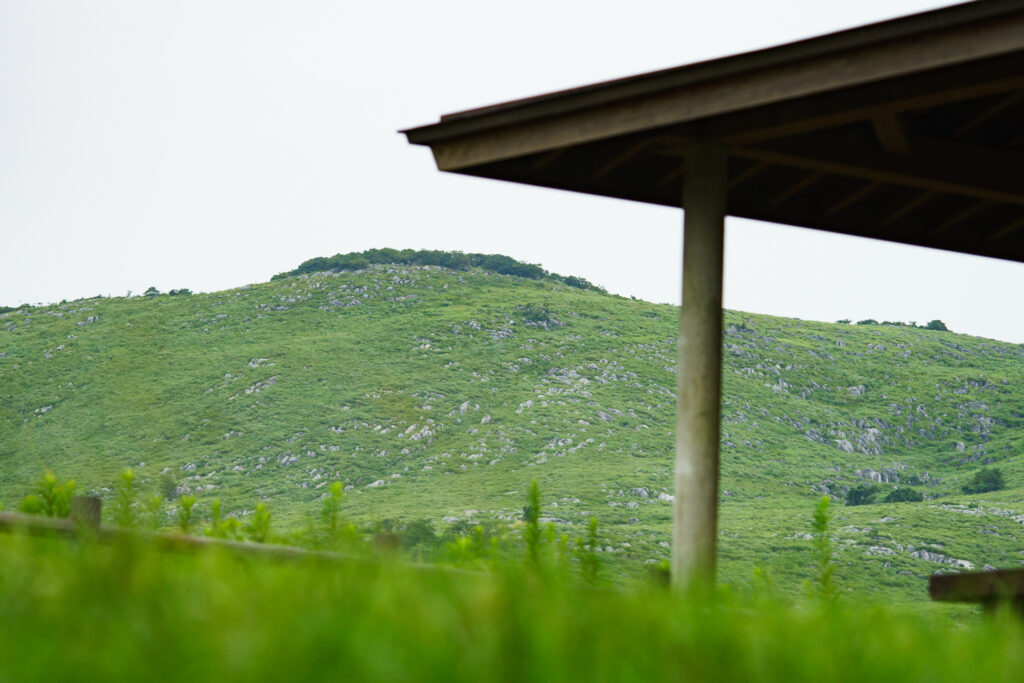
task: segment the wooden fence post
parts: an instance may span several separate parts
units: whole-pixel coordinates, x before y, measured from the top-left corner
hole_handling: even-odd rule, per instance
[[[73,496],[71,503],[71,507],[70,518],[81,526],[95,531],[99,531],[102,506],[102,499],[95,496]]]

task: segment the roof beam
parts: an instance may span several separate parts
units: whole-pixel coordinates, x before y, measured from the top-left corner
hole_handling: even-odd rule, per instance
[[[824,213],[824,217],[830,217],[853,205],[880,187],[883,184],[877,181],[873,181],[866,184],[857,190],[851,193],[841,200],[829,207]]]
[[[657,189],[663,187],[674,180],[682,178],[685,172],[686,163],[680,163],[676,168],[662,176],[659,180],[655,182],[654,187]]]
[[[985,121],[1011,106],[1024,97],[1024,90],[1019,90],[1006,97],[1002,98],[997,102],[984,110],[957,128],[953,133],[953,137],[960,137],[972,130]]]
[[[1018,218],[1020,219],[1015,220],[993,233],[986,241],[990,243],[993,243],[1002,239],[1016,232],[1022,228],[1024,228],[1024,217]]]
[[[933,235],[941,235],[951,228],[961,223],[969,218],[991,206],[993,202],[987,201],[981,201],[975,203],[962,211],[956,214],[935,228]]]
[[[799,181],[794,183],[782,192],[769,201],[768,206],[773,207],[778,206],[790,198],[801,192],[820,180],[825,175],[819,172],[815,172],[809,174]]]
[[[745,169],[728,181],[727,188],[729,190],[735,189],[760,173],[770,166],[770,163],[760,162],[756,162],[751,164]]]
[[[1014,76],[954,88],[944,87],[914,94],[913,89],[924,86],[920,84],[895,84],[885,89],[890,92],[882,104],[853,104],[842,97],[832,96],[823,103],[810,103],[788,107],[775,123],[765,124],[764,113],[745,114],[712,127],[711,135],[729,144],[753,144],[806,133],[856,122],[891,116],[902,113],[1018,90],[1024,87],[1024,76]],[[861,94],[852,94],[853,99],[862,101],[866,98]]]
[[[602,178],[640,154],[653,147],[679,144],[683,140],[678,136],[666,136],[642,139],[629,145],[593,172],[592,178],[596,180]]]
[[[535,171],[539,171],[544,169],[551,164],[558,160],[565,152],[565,148],[560,148],[544,154],[531,165],[531,169]]]
[[[884,151],[890,154],[907,155],[910,150],[907,138],[897,113],[889,111],[876,113],[871,119],[875,133]]]
[[[792,167],[820,173],[842,175],[883,183],[912,187],[932,192],[951,194],[1024,206],[1024,178],[1019,171],[1024,165],[1024,157],[1016,154],[947,142],[915,138],[912,142],[915,152],[913,157],[892,156],[852,147],[828,150],[828,156],[823,156],[821,143],[804,142],[775,148],[732,147],[729,154],[741,158]]]
[[[884,217],[881,222],[882,226],[890,225],[929,201],[935,197],[937,193],[933,191],[928,191],[922,193],[899,208]]]

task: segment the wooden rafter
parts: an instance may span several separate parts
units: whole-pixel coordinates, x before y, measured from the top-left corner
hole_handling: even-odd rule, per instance
[[[881,224],[886,225],[892,224],[901,218],[909,214],[935,197],[939,193],[932,191],[924,192],[887,215],[882,219]]]
[[[1024,206],[1024,177],[1018,171],[1024,167],[1024,157],[1011,153],[940,141],[915,138],[913,144],[915,151],[913,158],[874,153],[870,150],[851,147],[831,147],[825,155],[812,143],[791,144],[774,148],[733,147],[729,153],[735,157],[787,166],[822,173],[856,177],[871,181]]]
[[[771,165],[765,162],[754,162],[727,182],[727,190],[733,190],[762,172]]]
[[[543,170],[559,158],[565,153],[565,149],[563,147],[544,154],[531,165],[531,169],[535,171]]]
[[[972,205],[948,219],[936,227],[932,234],[937,236],[942,234],[953,227],[986,209],[993,205],[991,201],[981,201]]]
[[[824,213],[824,217],[830,217],[855,204],[880,187],[882,183],[875,181],[867,183],[857,190],[851,193],[841,200],[829,207]]]
[[[599,179],[609,174],[616,169],[642,153],[652,148],[665,145],[679,144],[681,140],[679,136],[658,136],[658,137],[643,139],[628,146],[595,170],[592,175],[592,179]]]
[[[883,102],[851,105],[836,97],[821,104],[811,103],[790,107],[787,111],[788,120],[765,125],[757,125],[742,116],[726,122],[713,131],[719,139],[728,144],[739,145],[750,145],[862,121],[872,121],[877,118],[891,117],[900,114],[1017,90],[1024,88],[1024,77],[1016,76],[968,85],[941,89],[917,94],[908,94],[895,88]]]
[[[908,155],[911,150],[906,135],[899,119],[899,114],[895,112],[880,112],[872,116],[871,121],[876,135],[884,151],[890,154]]]
[[[964,135],[975,128],[982,123],[1019,101],[1024,95],[1024,90],[1019,90],[1006,97],[1000,99],[1000,100],[959,126],[953,133],[953,137],[959,137]]]
[[[1002,239],[1016,232],[1022,228],[1024,228],[1024,215],[1006,225],[989,236],[987,242],[993,243]]]
[[[682,178],[685,172],[685,163],[681,163],[675,168],[665,174],[655,182],[654,187],[656,188],[660,188],[675,180]]]
[[[806,189],[810,187],[824,177],[823,173],[814,172],[807,175],[803,178],[793,184],[768,202],[768,206],[773,207],[777,206]]]

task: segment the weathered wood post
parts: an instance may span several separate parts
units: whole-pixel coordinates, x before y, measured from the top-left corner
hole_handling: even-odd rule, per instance
[[[71,503],[70,518],[82,527],[97,531],[99,530],[100,524],[102,505],[102,499],[94,496],[73,496]]]
[[[726,205],[727,155],[721,146],[701,142],[685,149],[683,269],[683,303],[681,312],[677,383],[676,484],[672,574],[674,587],[684,587],[696,580],[710,580],[714,577],[716,550],[719,457],[723,254]]]

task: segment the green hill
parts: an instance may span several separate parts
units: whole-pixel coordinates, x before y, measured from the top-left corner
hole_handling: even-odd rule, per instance
[[[605,558],[623,574],[667,558],[671,534],[676,308],[625,299],[545,273],[534,279],[480,269],[454,270],[436,265],[366,263],[357,270],[284,274],[271,282],[215,293],[90,299],[0,313],[0,501],[13,508],[45,467],[107,497],[119,470],[132,466],[146,488],[168,494],[194,493],[203,511],[217,498],[231,514],[246,516],[259,501],[269,502],[277,527],[300,527],[333,480],[345,482],[347,515],[366,523],[390,519],[426,520],[435,531],[466,528],[465,522],[519,519],[530,479],[540,481],[544,518],[577,537],[591,515],[601,520]],[[1024,363],[1022,346],[908,326],[828,324],[727,311],[725,324],[720,574],[727,581],[744,582],[762,565],[782,588],[797,590],[811,571],[810,516],[823,492],[836,499],[839,587],[897,600],[922,600],[932,571],[1018,565],[1024,510]],[[982,466],[998,467],[1006,480],[1004,490],[967,496],[961,489]],[[911,487],[924,501],[841,506],[850,497],[865,497],[874,483],[873,501]]]

